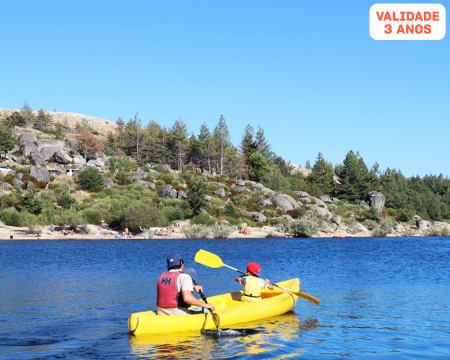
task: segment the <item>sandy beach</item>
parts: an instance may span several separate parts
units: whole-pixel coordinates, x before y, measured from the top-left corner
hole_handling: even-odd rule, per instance
[[[49,226],[41,226],[39,234],[32,234],[27,227],[19,227],[5,226],[0,228],[0,240],[86,240],[131,239],[186,239],[184,232],[180,228],[170,231],[166,228],[155,227],[150,229],[152,235],[146,232],[129,236],[125,236],[121,233],[91,225],[88,226],[90,233],[73,233],[70,231],[51,231]],[[271,226],[264,226],[262,227],[247,227],[246,233],[243,233],[238,230],[231,232],[228,238],[288,238],[293,236],[286,233],[278,232],[276,228]],[[331,234],[320,232],[312,237],[315,238],[322,237],[326,238],[363,237],[373,237],[369,234],[364,232],[356,233],[346,233],[341,230]],[[403,234],[395,233],[391,233],[386,237],[412,236],[429,236],[428,234],[420,233]]]

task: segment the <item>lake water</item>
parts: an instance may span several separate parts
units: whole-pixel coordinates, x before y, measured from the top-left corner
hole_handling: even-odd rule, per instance
[[[430,238],[340,239],[168,240],[48,241],[0,241],[0,359],[241,359],[335,359],[347,357],[361,359],[450,359],[450,238]],[[194,267],[207,295],[239,290],[239,285],[233,281],[237,273],[225,268],[213,269],[194,263],[194,254],[201,248],[216,253],[229,265],[245,270],[247,261],[258,261],[262,266],[262,274],[275,282],[299,276],[304,291],[322,300],[318,307],[300,298],[293,312],[277,317],[236,327],[256,329],[256,333],[245,336],[214,338],[198,335],[183,334],[145,338],[135,338],[127,334],[127,318],[130,313],[154,308],[156,280],[165,267],[165,255],[175,251],[183,256],[188,267]]]

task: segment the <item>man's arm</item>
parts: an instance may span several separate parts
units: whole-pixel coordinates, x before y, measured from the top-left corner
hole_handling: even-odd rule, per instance
[[[191,291],[186,290],[182,290],[182,293],[183,301],[189,305],[196,306],[204,308],[209,309],[214,312],[215,308],[213,304],[208,304],[204,303],[196,298],[192,293]]]

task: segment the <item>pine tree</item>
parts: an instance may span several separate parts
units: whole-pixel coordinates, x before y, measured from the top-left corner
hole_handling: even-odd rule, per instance
[[[227,149],[230,145],[230,136],[228,128],[225,119],[222,114],[219,119],[218,125],[216,127],[214,131],[213,137],[215,145],[219,158],[219,162],[218,166],[220,170],[220,174],[223,174],[224,164],[225,153]]]
[[[272,154],[270,145],[265,137],[263,128],[259,125],[258,128],[256,135],[256,150],[262,154],[266,159],[270,159]]]
[[[21,110],[22,117],[25,119],[25,126],[32,124],[35,122],[35,117],[28,101],[26,100],[25,99],[24,104]]]
[[[180,118],[175,121],[175,122],[172,128],[171,135],[174,141],[175,145],[175,149],[177,156],[177,162],[178,170],[182,170],[183,166],[184,144],[185,146],[187,135],[187,130],[186,125],[183,120]]]
[[[257,150],[257,145],[254,139],[254,131],[253,127],[249,124],[247,124],[244,133],[240,146],[242,153],[248,158],[253,153]]]
[[[134,119],[130,119],[126,126],[125,125],[123,136],[125,154],[130,155],[135,155],[136,161],[139,164],[141,160],[140,155],[141,149],[143,145],[142,142],[144,137],[144,133],[141,124],[141,120],[138,113],[136,113]]]
[[[40,109],[38,113],[37,117],[33,125],[34,128],[42,131],[43,129],[47,128],[48,124],[49,124],[50,120],[49,116],[45,113],[43,109]]]
[[[1,122],[3,123],[0,123],[0,155],[3,157],[8,151],[12,149],[15,143],[15,141],[12,135],[12,131],[10,127],[5,123]]]
[[[249,156],[248,161],[250,167],[249,174],[250,180],[257,181],[255,182],[260,182],[261,180],[266,174],[269,170],[269,166],[267,160],[262,154],[258,152],[255,152]]]
[[[325,161],[321,152],[319,152],[315,165],[313,166],[311,175],[308,180],[313,184],[317,185],[321,192],[326,194],[330,194],[332,189],[334,185],[333,178],[334,173],[333,166]]]
[[[211,163],[212,137],[210,132],[206,123],[201,124],[200,132],[198,138],[200,144],[201,156],[201,167],[203,168],[207,167],[208,171],[211,172]]]
[[[349,151],[346,156],[343,166],[337,167],[336,172],[340,180],[340,184],[337,185],[337,194],[341,199],[356,203],[365,198],[369,190],[375,190],[377,185],[376,176],[371,175],[370,178],[367,167],[359,153],[354,153],[353,151]]]
[[[201,145],[199,140],[193,133],[189,139],[188,154],[188,161],[193,164],[197,167],[201,164],[201,156],[202,158]]]

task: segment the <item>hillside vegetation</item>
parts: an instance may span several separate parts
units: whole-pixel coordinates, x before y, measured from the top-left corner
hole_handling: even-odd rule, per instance
[[[0,174],[0,221],[9,226],[27,226],[32,231],[39,231],[41,225],[60,224],[85,232],[86,224],[100,225],[103,230],[128,228],[136,233],[177,222],[186,237],[227,237],[235,225],[245,232],[246,226],[271,226],[277,236],[293,235],[299,237],[345,235],[373,236],[427,234],[446,235],[450,226],[446,223],[450,218],[450,180],[442,175],[406,178],[400,170],[390,169],[380,173],[377,163],[369,169],[358,152],[349,151],[342,164],[334,166],[319,153],[313,167],[307,162],[304,169],[287,163],[273,152],[262,128],[246,127],[239,147],[232,145],[225,118],[221,115],[212,131],[205,122],[198,133],[189,135],[187,126],[182,119],[177,119],[169,130],[152,121],[144,128],[138,115],[126,122],[120,118],[115,122],[81,115],[31,110],[26,103],[22,110],[0,110],[0,149],[3,164],[14,170]],[[65,169],[80,169],[74,177],[65,175]]]

